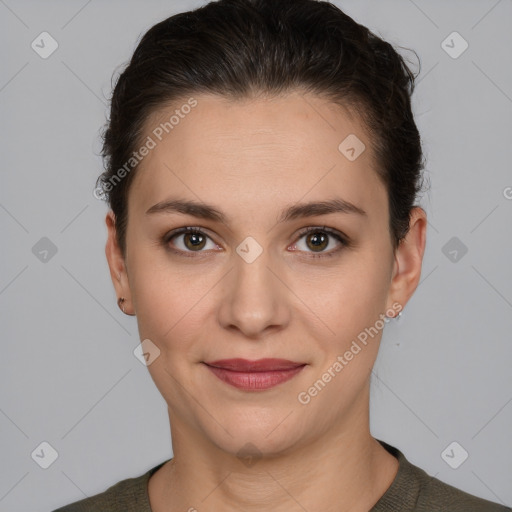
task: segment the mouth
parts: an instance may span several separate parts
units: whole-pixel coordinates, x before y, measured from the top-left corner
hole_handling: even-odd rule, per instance
[[[224,382],[239,389],[249,391],[257,391],[269,389],[291,379],[301,371],[307,364],[281,359],[262,359],[252,361],[238,358],[236,359],[227,359],[208,362],[204,362],[205,366],[217,377]]]

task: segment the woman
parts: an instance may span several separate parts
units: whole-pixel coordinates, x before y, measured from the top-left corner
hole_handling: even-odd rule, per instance
[[[168,405],[174,456],[136,478],[121,481],[104,492],[58,510],[62,511],[300,511],[502,511],[510,509],[468,494],[427,475],[396,448],[371,436],[369,425],[370,379],[384,325],[399,315],[418,285],[425,245],[427,215],[416,203],[423,166],[420,138],[410,107],[415,78],[395,49],[329,3],[310,0],[222,0],[164,20],[147,31],[114,89],[109,123],[103,139],[107,167],[98,190],[109,198],[107,258],[122,312],[137,317],[143,356],[155,383]]]

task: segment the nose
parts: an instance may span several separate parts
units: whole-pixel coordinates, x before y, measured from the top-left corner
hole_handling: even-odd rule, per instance
[[[287,280],[277,264],[273,264],[268,252],[264,251],[253,261],[249,262],[235,252],[233,259],[234,268],[227,274],[223,283],[223,291],[219,313],[219,321],[223,328],[233,331],[238,331],[238,334],[253,340],[261,340],[271,332],[277,332],[285,328],[289,321],[290,313],[288,305],[289,294],[291,293],[285,284]]]

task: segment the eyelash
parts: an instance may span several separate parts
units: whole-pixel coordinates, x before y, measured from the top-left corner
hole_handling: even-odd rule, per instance
[[[301,231],[298,236],[297,241],[306,235],[312,233],[325,233],[339,241],[341,243],[341,247],[324,253],[309,253],[309,258],[325,258],[335,256],[344,248],[350,246],[349,239],[336,231],[325,226],[321,227],[309,227],[302,230]],[[196,227],[185,227],[173,231],[167,234],[163,237],[162,242],[165,248],[170,251],[181,256],[188,257],[199,257],[194,255],[194,251],[185,251],[174,249],[169,246],[169,242],[176,237],[183,234],[194,234],[207,237],[211,239],[211,237]],[[199,254],[205,251],[198,251],[197,254]]]

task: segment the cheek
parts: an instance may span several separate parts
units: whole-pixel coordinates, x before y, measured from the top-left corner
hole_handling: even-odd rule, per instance
[[[192,362],[200,359],[199,349],[201,345],[200,340],[204,338],[204,304],[199,300],[205,293],[204,287],[200,284],[201,279],[190,279],[179,273],[163,266],[143,264],[141,258],[141,265],[133,277],[132,290],[135,297],[138,327],[140,340],[150,339],[159,351],[159,356],[147,367],[152,379],[162,395],[175,408],[188,401],[184,389],[193,389],[187,369],[189,364],[184,365],[184,361]]]
[[[137,322],[141,339],[148,338],[154,342],[164,354],[168,354],[187,349],[192,342],[200,337],[201,328],[204,324],[205,307],[208,302],[208,290],[213,287],[215,281],[213,277],[206,279],[199,274],[191,275],[191,271],[183,272],[173,266],[171,261],[161,257],[157,259],[151,254],[145,255],[141,253],[132,259],[131,263],[133,268],[130,285],[137,315]],[[206,270],[203,274],[209,274]]]
[[[335,269],[321,275],[317,273],[314,279],[302,279],[297,290],[297,294],[303,297],[308,307],[318,315],[335,332],[339,339],[346,339],[347,335],[353,335],[355,331],[362,329],[375,321],[385,309],[390,277],[385,266],[371,254],[365,254],[361,252],[353,255]]]

